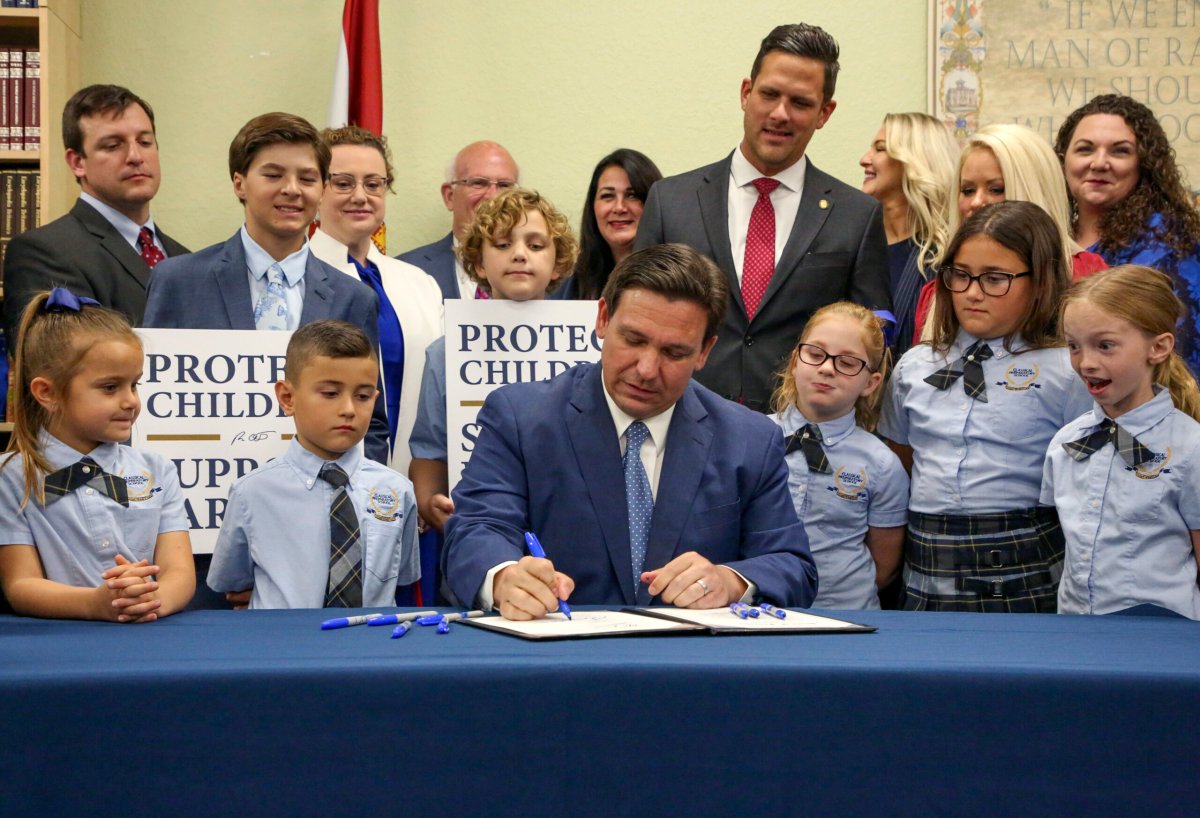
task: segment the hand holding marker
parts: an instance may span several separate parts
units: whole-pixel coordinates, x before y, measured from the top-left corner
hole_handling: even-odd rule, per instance
[[[531,532],[526,532],[524,536],[526,544],[532,557],[543,559],[547,559],[546,554],[535,534]],[[559,598],[559,611],[563,613],[569,621],[572,619],[571,609],[564,599]]]

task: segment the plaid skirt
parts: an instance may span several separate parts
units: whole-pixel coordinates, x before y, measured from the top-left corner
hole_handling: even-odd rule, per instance
[[[1063,567],[1064,539],[1055,508],[1038,507],[1034,509],[975,515],[934,515],[910,512],[903,573],[904,589],[901,605],[903,610],[1056,613],[1057,591]]]

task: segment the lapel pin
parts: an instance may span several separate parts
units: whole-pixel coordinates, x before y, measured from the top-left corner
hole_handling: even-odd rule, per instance
[[[819,202],[819,209],[827,209],[829,205],[828,201],[825,199],[821,199]]]

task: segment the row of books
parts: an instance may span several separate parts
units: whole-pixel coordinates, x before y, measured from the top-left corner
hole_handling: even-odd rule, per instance
[[[36,47],[20,47],[0,45],[0,150],[38,150],[40,143],[40,50]]]
[[[7,8],[36,8],[40,5],[39,0],[0,0],[0,7]]]
[[[40,202],[41,188],[40,175],[36,168],[0,168],[0,272],[3,271],[4,256],[11,238],[23,232],[34,228],[40,225]]]

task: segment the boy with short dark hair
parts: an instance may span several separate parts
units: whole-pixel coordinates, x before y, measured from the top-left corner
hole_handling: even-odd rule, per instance
[[[207,579],[209,586],[237,604],[251,585],[250,608],[393,607],[397,587],[420,579],[416,506],[409,479],[364,457],[357,444],[364,438],[377,397],[378,361],[373,344],[362,330],[343,321],[323,320],[302,326],[289,341],[284,379],[275,384],[280,408],[295,420],[296,434],[286,454],[239,479],[233,486]]]
[[[160,328],[294,330],[305,323],[328,318],[344,320],[367,331],[372,346],[377,346],[378,297],[370,287],[354,280],[317,258],[308,248],[307,231],[316,214],[328,172],[330,156],[316,129],[302,117],[284,113],[267,113],[251,119],[234,138],[229,149],[229,166],[234,192],[245,208],[245,224],[231,239],[186,256],[166,260],[156,267],[147,294],[144,326]],[[368,457],[386,464],[388,455],[387,426],[384,403],[380,400],[366,445]]]

